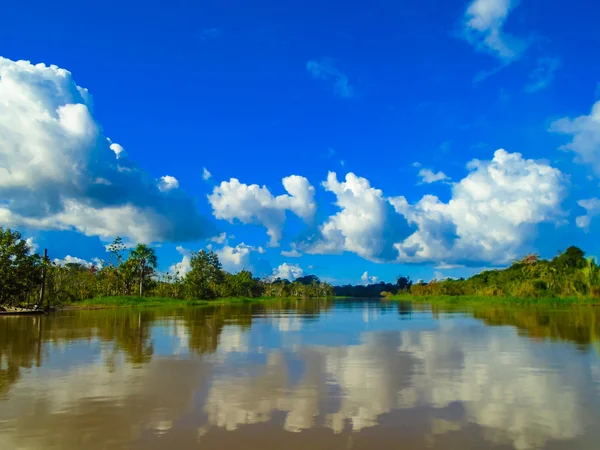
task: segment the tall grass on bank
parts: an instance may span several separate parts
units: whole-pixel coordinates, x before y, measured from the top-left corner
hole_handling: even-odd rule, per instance
[[[266,297],[252,298],[242,297],[226,298],[211,300],[188,300],[168,298],[147,297],[113,296],[111,297],[99,297],[85,300],[64,305],[67,309],[94,309],[150,307],[182,307],[203,306],[229,304],[244,303],[252,303],[270,300]]]
[[[556,306],[589,305],[600,306],[600,299],[591,297],[578,297],[574,296],[558,297],[525,297],[503,296],[455,295],[421,295],[417,296],[409,294],[403,294],[384,297],[388,300],[403,301],[409,301],[415,303],[426,303],[438,305],[476,305],[480,304],[485,305],[533,305]]]

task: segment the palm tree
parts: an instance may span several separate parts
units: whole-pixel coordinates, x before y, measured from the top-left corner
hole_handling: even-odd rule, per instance
[[[138,244],[135,249],[132,250],[130,254],[130,258],[133,262],[139,274],[139,294],[141,298],[143,295],[143,284],[146,277],[152,275],[157,266],[157,258],[154,249],[144,244]]]

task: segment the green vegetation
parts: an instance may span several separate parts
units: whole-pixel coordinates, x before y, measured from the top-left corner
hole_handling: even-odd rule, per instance
[[[0,305],[14,303],[24,302],[30,290],[39,285],[39,281],[42,273],[41,260],[39,255],[29,255],[29,246],[18,231],[5,230],[0,226]]]
[[[600,305],[600,299],[593,297],[525,297],[503,296],[463,295],[413,295],[409,293],[403,293],[399,294],[387,296],[384,299],[391,300],[395,300],[408,301],[416,303],[427,303],[445,307],[451,307],[455,306],[464,307],[472,307],[480,305],[495,306],[493,305],[503,306],[514,305],[533,306],[537,305],[544,306],[595,305]]]
[[[73,309],[103,309],[121,307],[174,307],[197,306],[249,303],[271,300],[273,298],[263,297],[254,298],[242,297],[233,297],[209,300],[191,300],[171,298],[149,297],[123,296],[116,296],[112,297],[97,297],[76,302],[65,306],[71,307]]]
[[[428,283],[420,282],[414,283],[407,277],[399,276],[395,284],[383,282],[366,286],[335,286],[335,296],[369,297],[380,296],[389,299],[401,299],[421,302],[452,303],[515,303],[572,304],[577,303],[600,304],[600,267],[594,258],[587,258],[582,250],[573,246],[550,260],[541,259],[536,255],[528,255],[505,269],[484,271],[468,279],[458,279],[434,280]]]
[[[485,271],[468,279],[450,279],[413,283],[409,277],[399,276],[395,284],[383,282],[366,286],[339,286],[334,288],[311,274],[292,281],[278,279],[259,279],[246,269],[234,274],[224,271],[216,253],[203,250],[191,254],[189,263],[190,269],[184,274],[161,274],[157,272],[158,261],[153,248],[140,244],[129,251],[119,237],[108,247],[109,259],[96,267],[70,263],[59,265],[30,252],[29,246],[18,231],[0,229],[0,305],[39,305],[43,283],[46,300],[49,304],[79,304],[83,307],[186,305],[198,305],[216,301],[291,297],[298,298],[328,297],[334,295],[341,297],[369,297],[382,296],[392,299],[412,299],[418,301],[454,302],[535,303],[600,303],[600,267],[593,258],[585,258],[584,252],[576,247],[571,247],[550,260],[541,259],[534,255],[528,255],[505,269]]]
[[[0,228],[0,305],[40,305],[42,286],[45,295],[44,304],[79,305],[87,307],[202,305],[208,302],[236,302],[253,299],[293,297],[298,298],[328,297],[333,295],[333,288],[313,275],[304,276],[292,282],[280,279],[258,279],[245,269],[233,275],[223,269],[216,252],[202,250],[190,256],[190,270],[184,274],[161,274],[157,272],[158,261],[154,249],[144,244],[139,244],[129,251],[121,238],[116,238],[108,248],[109,258],[97,265],[88,266],[74,263],[57,264],[30,252],[29,246],[18,231]]]
[[[560,253],[551,260],[540,259],[535,255],[529,255],[522,259],[513,263],[510,267],[500,270],[485,271],[468,279],[436,281],[428,283],[417,283],[412,285],[409,292],[411,296],[474,296],[490,298],[519,299],[526,299],[531,302],[541,299],[559,299],[563,302],[586,301],[593,303],[600,298],[600,268],[593,258],[585,258],[584,252],[576,247],[569,247],[564,253]]]

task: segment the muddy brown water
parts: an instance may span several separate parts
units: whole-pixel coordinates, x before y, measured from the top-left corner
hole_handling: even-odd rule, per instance
[[[486,307],[452,309],[382,301],[281,301],[265,304],[170,310],[149,309],[137,310],[71,311],[40,317],[0,317],[0,449],[46,450],[143,449],[299,449],[322,450],[351,449],[599,449],[600,437],[600,309],[579,307],[566,309]]]

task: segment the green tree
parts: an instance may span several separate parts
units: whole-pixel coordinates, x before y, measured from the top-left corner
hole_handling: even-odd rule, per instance
[[[587,266],[587,262],[585,256],[585,252],[578,248],[579,247],[571,246],[563,253],[554,258],[553,262],[560,270],[569,269],[581,269]]]
[[[253,297],[259,292],[260,288],[258,280],[254,279],[251,272],[243,270],[239,272],[230,276],[228,280],[230,288],[231,295],[236,296]]]
[[[41,273],[40,257],[36,254],[33,255],[29,254],[30,248],[26,241],[22,239],[22,235],[18,231],[14,231],[0,227],[0,304],[15,303],[19,301],[23,301],[27,295],[35,288],[39,286]]]
[[[214,299],[218,294],[218,289],[225,279],[221,264],[215,252],[202,250],[192,254],[190,264],[191,269],[186,276],[184,281],[187,298],[206,299]]]
[[[144,244],[138,244],[135,249],[131,250],[129,259],[133,264],[139,280],[139,296],[143,297],[143,291],[144,281],[151,278],[155,274],[155,270],[157,266],[157,258],[154,249]]]

